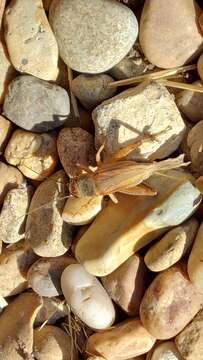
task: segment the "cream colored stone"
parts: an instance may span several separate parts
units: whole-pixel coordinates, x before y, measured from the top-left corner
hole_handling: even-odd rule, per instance
[[[107,155],[114,153],[119,149],[123,147],[127,144],[132,143],[138,138],[145,134],[154,134],[157,136],[153,139],[147,140],[140,145],[137,150],[133,151],[127,158],[137,160],[149,159],[151,160],[165,158],[177,149],[183,137],[185,129],[185,125],[183,121],[172,96],[163,85],[154,82],[148,85],[141,84],[135,88],[129,89],[110,99],[104,102],[93,111],[93,119],[95,126],[95,138],[96,148],[98,148],[105,142],[105,151]]]
[[[138,197],[123,195],[118,195],[118,204],[115,204],[110,201],[107,206],[94,221],[77,243],[75,253],[79,262],[83,264],[87,271],[97,276],[103,276],[107,275],[113,271],[129,258],[131,255],[154,239],[172,226],[178,225],[188,218],[194,211],[201,201],[201,197],[200,193],[192,184],[189,180],[188,174],[178,171],[169,171],[168,176],[154,176],[148,183],[158,191],[158,195],[153,197]]]
[[[3,313],[0,317],[0,358],[3,360],[9,360],[13,359],[18,360],[22,360],[22,358],[31,358],[33,350],[33,325],[35,317],[42,304],[40,297],[36,294],[32,293],[25,293],[20,295],[12,301],[12,303],[8,305]]]
[[[195,218],[191,218],[191,219],[187,221],[183,224],[175,228],[170,231],[165,235],[148,250],[146,254],[144,259],[147,266],[151,271],[157,272],[162,271],[168,268],[173,265],[181,259],[188,251],[191,247],[196,234],[198,229],[198,222]]]
[[[12,127],[12,126],[11,122],[1,115],[0,116],[0,154],[4,149],[4,148],[7,143],[11,133]]]
[[[16,72],[10,61],[5,44],[3,38],[2,34],[0,34],[0,104],[2,104],[9,84],[11,80],[15,77],[16,73]]]
[[[203,275],[203,261],[202,263],[203,255],[203,224],[201,224],[194,242],[193,247],[188,260],[188,271],[189,277],[192,282],[199,291],[203,292],[203,283],[202,279]]]
[[[146,353],[151,349],[155,342],[155,338],[149,334],[147,330],[144,328],[139,319],[133,319],[131,320],[127,320],[123,322],[116,325],[110,329],[104,331],[100,333],[96,333],[90,336],[87,342],[86,352],[92,354],[97,354],[102,356],[106,359],[111,360],[124,360]]]
[[[112,67],[120,61],[129,51],[137,38],[138,32],[138,24],[135,16],[129,8],[118,2],[113,0],[90,0],[84,3],[84,0],[74,0],[74,2],[70,0],[53,0],[50,9],[50,21],[58,43],[60,55],[66,64],[71,68],[79,72],[90,73],[94,74],[104,72]]]
[[[203,93],[191,91],[192,90],[183,90],[176,96],[178,108],[187,116],[187,118],[193,122],[197,122],[203,119]],[[197,85],[202,87],[203,85],[201,81],[197,81],[192,84]]]
[[[150,62],[161,68],[172,68],[177,66],[181,66],[190,61],[200,54],[203,49],[203,40],[197,24],[197,19],[200,13],[200,9],[196,2],[192,0],[180,0],[163,2],[162,0],[146,0],[144,6],[141,18],[139,38],[143,52]]]
[[[9,164],[17,166],[18,168],[26,177],[37,180],[42,180],[51,175],[54,171],[57,164],[58,158],[56,142],[56,136],[48,133],[39,134],[19,129],[17,129],[13,134],[5,150],[5,158]]]
[[[9,190],[17,188],[19,185],[23,184],[24,180],[24,178],[20,171],[14,167],[12,166],[10,166],[0,161],[0,204],[2,204],[4,199],[6,195]]]
[[[103,196],[96,196],[92,197],[86,197],[82,198],[70,197],[66,202],[62,215],[62,219],[66,222],[73,225],[84,225],[90,223],[102,209],[103,200]]]
[[[11,61],[15,68],[22,73],[27,73],[45,80],[56,80],[58,69],[57,71],[58,57],[58,50],[57,43],[50,26],[45,13],[42,2],[41,0],[15,0],[10,3],[6,9],[4,18],[5,32],[5,39]]]
[[[68,315],[68,309],[64,301],[57,297],[52,298],[44,297],[42,298],[43,302],[42,306],[37,315],[34,323],[35,327],[44,324],[44,323],[49,324],[53,324],[58,320]]]
[[[199,177],[199,175],[203,175],[203,140],[202,136],[203,126],[203,120],[201,120],[189,131],[187,139],[187,144],[189,148],[189,154],[191,162],[191,168]]]
[[[169,341],[167,341],[154,346],[156,347],[155,348],[154,350],[152,349],[150,353],[152,354],[148,355],[146,360],[183,360],[174,343],[175,342]]]

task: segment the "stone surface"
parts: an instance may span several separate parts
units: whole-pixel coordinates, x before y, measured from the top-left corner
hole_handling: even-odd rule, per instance
[[[49,19],[58,43],[60,55],[66,64],[71,68],[79,72],[92,73],[92,74],[104,72],[112,67],[120,61],[129,51],[137,38],[138,32],[138,24],[135,16],[131,10],[122,4],[114,0],[90,0],[86,3],[82,0],[63,0],[59,2],[57,0],[53,0],[50,8]]]
[[[64,124],[70,112],[70,105],[68,93],[62,88],[57,85],[41,80],[30,75],[21,75],[16,78],[10,83],[4,104],[3,111],[7,118],[17,125],[25,130],[31,130],[35,132],[46,132],[56,128]]]
[[[145,360],[183,360],[174,343],[175,342],[169,341],[167,341],[154,346],[156,347],[150,351],[151,352],[147,354],[147,359]]]
[[[200,13],[200,9],[195,1],[191,0],[175,0],[177,1],[170,0],[166,3],[161,0],[147,0],[145,3],[141,18],[139,39],[143,52],[150,62],[161,68],[171,68],[184,65],[185,63],[190,62],[203,51],[203,40],[197,24],[197,18]]]
[[[114,96],[117,90],[117,87],[111,88],[107,85],[115,80],[112,77],[106,74],[88,75],[80,74],[73,80],[71,84],[71,88],[74,94],[80,101],[83,106],[87,109],[93,109],[103,101]]]
[[[199,192],[192,184],[189,180],[188,174],[176,171],[169,171],[168,176],[154,176],[148,183],[158,191],[158,196],[150,197],[118,195],[118,204],[109,202],[106,208],[104,208],[77,243],[75,251],[76,257],[79,262],[83,264],[87,271],[97,276],[103,276],[107,275],[116,269],[132,255],[147,244],[172,226],[178,225],[188,218],[194,211],[202,200]]]
[[[196,175],[203,175],[203,141],[202,137],[203,125],[203,120],[197,123],[189,132],[187,138],[187,143],[189,150],[189,157],[191,161],[191,168]]]
[[[5,150],[5,154],[4,155],[8,163],[12,165],[17,166],[20,171],[27,177],[33,179],[42,181],[47,177],[51,175],[54,171],[58,161],[58,157],[56,141],[56,136],[52,134],[45,133],[39,134],[18,129],[13,133]]]
[[[197,122],[203,119],[203,93],[191,91],[189,90],[182,90],[177,96],[177,104],[180,110],[186,115],[189,120],[193,122]],[[197,80],[194,84],[202,87],[202,82]]]
[[[194,242],[193,247],[188,260],[188,266],[187,270],[188,270],[189,277],[192,282],[199,291],[203,292],[203,284],[202,280],[203,272],[203,261],[202,263],[203,255],[203,224],[201,224]]]
[[[12,126],[11,122],[4,117],[0,115],[0,153],[2,153],[7,143],[11,133],[12,127]]]
[[[4,199],[6,195],[9,190],[17,188],[19,185],[23,184],[24,180],[24,178],[20,171],[14,167],[12,166],[10,166],[0,161],[0,204],[2,204]]]
[[[119,149],[130,143],[132,143],[138,138],[145,134],[156,134],[155,140],[147,140],[139,146],[137,150],[130,153],[128,158],[136,160],[150,159],[151,160],[164,158],[168,156],[177,149],[183,137],[185,125],[177,108],[172,96],[163,85],[154,82],[146,86],[142,84],[135,88],[129,89],[110,99],[104,102],[93,111],[93,119],[95,126],[95,137],[96,149],[105,142],[105,151],[108,155],[114,153]]]
[[[31,202],[26,224],[26,238],[29,242],[35,253],[43,257],[56,257],[64,254],[70,247],[73,234],[73,228],[71,225],[64,223],[61,216],[65,203],[68,190],[67,185],[67,179],[64,171],[60,170],[40,184],[35,192]]]
[[[7,51],[2,34],[0,34],[0,104],[2,104],[4,100],[5,94],[7,90],[9,84],[11,80],[15,77],[16,73],[16,72],[9,59]]]
[[[13,0],[6,9],[4,19],[5,35],[5,39],[11,61],[18,72],[27,73],[45,80],[56,80],[58,69],[57,71],[58,55],[58,48],[57,43],[46,16],[41,0]]]

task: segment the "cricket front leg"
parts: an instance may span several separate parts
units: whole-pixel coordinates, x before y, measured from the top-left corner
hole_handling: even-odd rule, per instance
[[[140,184],[138,185],[133,187],[125,188],[118,191],[121,193],[137,196],[153,196],[157,195],[157,191],[149,186],[149,185],[144,184]]]

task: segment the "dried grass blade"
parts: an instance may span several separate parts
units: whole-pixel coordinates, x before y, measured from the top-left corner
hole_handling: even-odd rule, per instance
[[[168,87],[180,89],[193,91],[196,92],[203,93],[203,87],[202,87],[198,85],[191,84],[178,82],[168,80],[164,79],[159,79],[161,80],[156,80],[159,82]]]

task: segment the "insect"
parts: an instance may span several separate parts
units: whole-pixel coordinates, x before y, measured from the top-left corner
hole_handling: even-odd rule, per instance
[[[139,146],[145,141],[151,141],[155,139],[155,136],[151,135],[145,135],[132,144],[128,145],[114,154],[110,159],[103,163],[101,160],[101,153],[106,145],[102,145],[96,155],[97,167],[93,169],[89,167],[83,167],[79,165],[83,171],[79,176],[70,180],[69,190],[71,195],[78,197],[83,197],[99,195],[108,195],[115,203],[117,200],[114,193],[119,192],[132,195],[142,195],[153,196],[157,194],[157,191],[143,182],[152,175],[164,171],[177,168],[188,165],[188,163],[184,163],[184,155],[181,155],[175,158],[171,158],[157,162],[145,163],[140,163],[124,159],[127,155]]]

